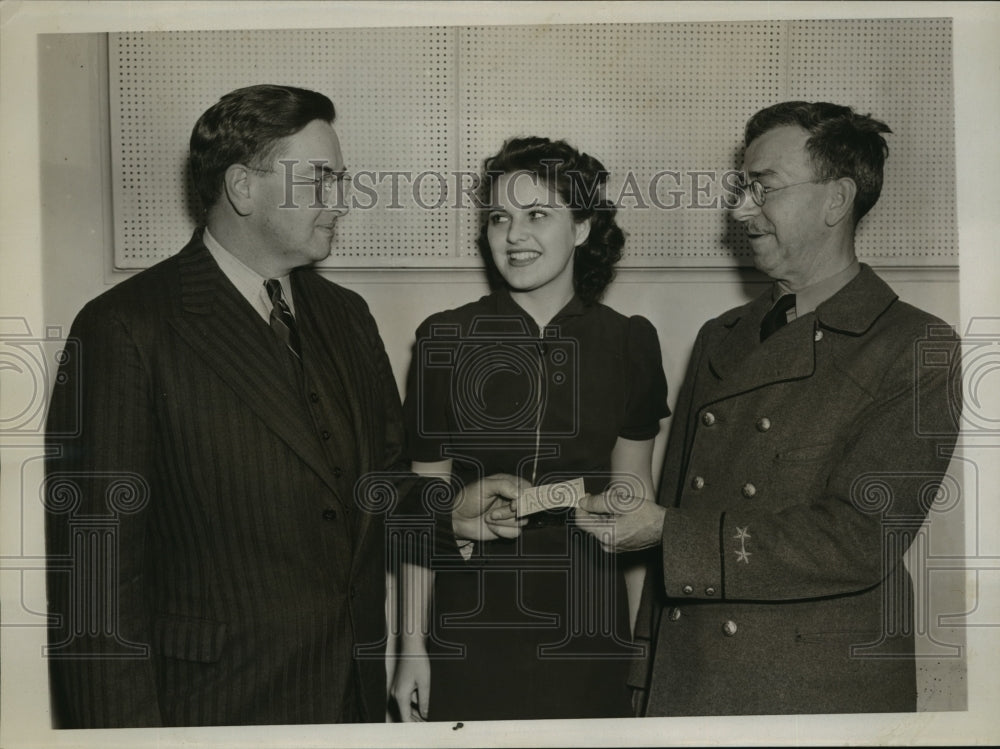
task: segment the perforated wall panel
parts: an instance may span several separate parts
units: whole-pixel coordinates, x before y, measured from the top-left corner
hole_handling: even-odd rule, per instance
[[[781,24],[743,23],[739,24],[669,24],[468,29],[463,35],[462,117],[468,125],[462,141],[466,168],[480,168],[482,157],[496,152],[506,137],[514,135],[561,137],[601,160],[610,171],[608,196],[620,206],[619,221],[628,234],[626,262],[648,265],[668,265],[680,261],[732,263],[732,247],[747,253],[726,231],[733,225],[721,211],[716,176],[736,165],[734,148],[741,139],[745,117],[781,97],[783,70],[779,64],[782,36]],[[474,216],[466,216],[462,244],[473,252]]]
[[[224,92],[253,83],[278,81],[328,93],[338,109],[337,126],[349,168],[357,176],[356,207],[339,223],[334,255],[324,264],[343,267],[471,267],[480,263],[475,247],[478,215],[465,190],[485,159],[512,135],[540,135],[565,139],[600,159],[611,172],[608,193],[620,206],[619,220],[628,233],[625,267],[726,266],[751,263],[746,244],[720,203],[722,174],[742,163],[742,124],[758,109],[784,99],[831,100],[884,119],[893,129],[883,197],[859,230],[859,254],[880,264],[944,265],[957,263],[950,21],[946,19],[873,20],[552,26],[133,33],[110,35],[110,80],[117,268],[142,268],[178,250],[197,222],[185,179],[187,139],[196,118]]]
[[[789,24],[788,97],[849,103],[858,111],[871,114],[891,126],[894,134],[886,136],[890,148],[885,168],[883,193],[870,215],[859,224],[857,241],[860,254],[884,264],[922,260],[929,264],[946,264],[957,260],[951,23],[941,19],[911,19],[906,21],[875,19]]]
[[[359,181],[380,189],[379,201],[358,192],[358,203],[378,202],[374,210],[355,209],[349,218],[338,223],[336,253],[329,263],[347,265],[395,264],[402,256],[414,263],[453,256],[456,210],[416,210],[410,187],[403,178],[387,176],[378,184],[380,175],[448,172],[455,158],[458,125],[454,101],[455,79],[454,30],[433,28],[298,31],[221,31],[113,34],[110,41],[115,207],[116,265],[123,268],[144,267],[179,250],[197,223],[196,202],[188,193],[186,157],[190,132],[198,117],[223,94],[238,87],[266,82],[293,85],[321,91],[331,97],[337,110],[336,125],[349,170],[359,174]],[[434,205],[437,180],[424,179],[423,204]],[[392,201],[392,181],[398,183],[398,201]]]

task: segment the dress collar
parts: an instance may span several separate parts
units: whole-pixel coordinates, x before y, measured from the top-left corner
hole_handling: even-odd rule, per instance
[[[498,314],[521,317],[528,321],[532,329],[537,329],[537,325],[534,320],[513,298],[508,288],[504,286],[494,293],[495,303],[495,309]],[[575,293],[568,303],[555,315],[546,327],[557,324],[568,318],[581,316],[587,313],[591,306],[585,305]]]

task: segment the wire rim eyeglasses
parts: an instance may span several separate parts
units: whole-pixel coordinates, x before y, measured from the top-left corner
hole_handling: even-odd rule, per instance
[[[291,185],[303,185],[312,183],[317,190],[322,190],[323,194],[328,195],[335,193],[339,194],[352,184],[353,176],[345,171],[338,172],[323,170],[321,176],[309,176],[298,174],[288,168],[281,170],[270,168],[265,169],[252,167],[246,167],[252,171],[263,174],[273,173],[283,175],[288,181],[292,178],[299,181],[291,181]]]
[[[755,179],[748,183],[744,179],[740,179],[734,186],[737,194],[740,199],[738,205],[742,203],[743,199],[748,195],[756,206],[761,207],[765,205],[767,194],[788,188],[806,184],[816,184],[829,181],[825,179],[815,179],[802,181],[774,187],[765,187],[759,180]]]

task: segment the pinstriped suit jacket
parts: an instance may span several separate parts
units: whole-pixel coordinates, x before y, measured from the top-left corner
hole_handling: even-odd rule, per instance
[[[304,269],[294,272],[292,282],[307,367],[317,385],[311,403],[289,377],[284,354],[264,322],[222,274],[197,234],[179,254],[116,286],[88,304],[75,320],[70,336],[79,340],[79,356],[62,365],[50,406],[47,511],[50,613],[54,615],[48,649],[54,709],[61,727],[321,723],[355,719],[384,720],[385,673],[379,645],[384,639],[384,517],[357,508],[352,489],[324,447],[322,433],[329,423],[341,451],[353,451],[358,475],[406,467],[398,392],[374,321],[360,297]],[[336,410],[324,404],[331,378],[340,378],[342,401]],[[355,646],[363,647],[371,658],[355,658]]]

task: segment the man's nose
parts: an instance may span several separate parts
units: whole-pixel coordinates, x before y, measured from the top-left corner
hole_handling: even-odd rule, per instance
[[[739,201],[736,206],[731,209],[732,214],[736,220],[743,222],[747,221],[760,214],[760,208],[753,199],[748,191],[744,191],[740,197]]]
[[[338,218],[344,216],[349,212],[350,192],[342,183],[338,183],[338,185],[323,196],[323,205],[325,210],[335,214]]]
[[[331,202],[325,203],[325,210],[334,214],[339,218],[345,216],[349,211],[349,207],[348,205],[349,199],[345,197],[345,198]]]

